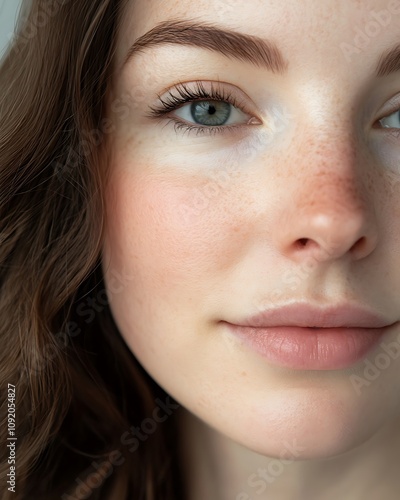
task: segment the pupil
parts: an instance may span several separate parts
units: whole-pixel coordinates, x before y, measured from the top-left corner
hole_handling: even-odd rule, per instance
[[[229,103],[212,101],[202,101],[200,102],[193,102],[191,108],[192,116],[196,123],[207,126],[219,126],[225,124],[228,120],[231,114],[231,106]]]

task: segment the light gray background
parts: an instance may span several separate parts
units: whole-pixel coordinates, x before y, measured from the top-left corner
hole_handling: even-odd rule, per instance
[[[0,0],[0,59],[2,55],[11,38],[11,34],[13,33],[14,29],[15,23],[19,9],[22,3],[22,0]]]

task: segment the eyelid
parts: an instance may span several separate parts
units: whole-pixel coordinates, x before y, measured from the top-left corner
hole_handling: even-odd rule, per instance
[[[380,114],[378,120],[376,121],[379,121],[390,116],[390,115],[394,113],[400,109],[400,93],[398,93],[394,95],[384,107],[384,108]]]
[[[258,111],[256,106],[249,95],[234,85],[220,80],[198,80],[180,81],[166,89],[161,93],[158,94],[158,99],[155,104],[157,106],[161,99],[167,98],[170,94],[179,96],[179,92],[178,90],[180,85],[184,85],[195,92],[196,86],[200,84],[208,93],[212,94],[212,90],[222,93],[228,92],[230,94],[235,98],[236,103],[235,105],[244,112],[258,119],[262,123],[263,121]],[[178,109],[186,104],[188,103],[183,103]]]

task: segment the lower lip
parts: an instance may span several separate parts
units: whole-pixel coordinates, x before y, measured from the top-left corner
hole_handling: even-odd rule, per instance
[[[244,343],[274,364],[292,369],[307,370],[330,370],[348,368],[365,357],[378,345],[389,328],[323,328],[317,329],[302,327],[270,327],[266,328],[239,326],[224,322],[229,326],[231,332],[242,339]]]

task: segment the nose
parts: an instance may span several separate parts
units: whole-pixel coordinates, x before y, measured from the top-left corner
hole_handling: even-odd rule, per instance
[[[371,192],[366,188],[373,183],[368,182],[367,165],[363,165],[356,148],[342,138],[333,143],[320,143],[314,141],[313,146],[304,153],[304,146],[296,155],[296,161],[292,161],[298,168],[293,174],[293,183],[285,202],[281,206],[276,227],[276,238],[280,253],[297,262],[311,258],[321,262],[333,261],[342,258],[355,260],[364,258],[372,252],[377,244],[378,234],[374,202]]]

